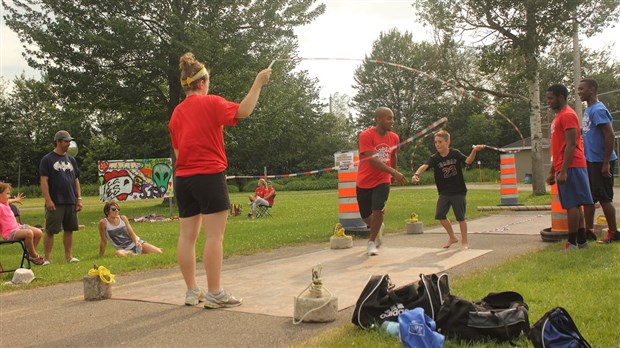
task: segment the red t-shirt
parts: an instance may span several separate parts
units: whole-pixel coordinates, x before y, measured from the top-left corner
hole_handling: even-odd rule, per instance
[[[256,196],[262,198],[266,195],[267,191],[268,190],[264,187],[257,187],[255,190],[255,192]]]
[[[381,136],[377,131],[375,126],[362,132],[359,137],[359,144],[360,162],[358,172],[356,185],[361,188],[373,188],[384,183],[391,183],[391,174],[380,170],[372,166],[366,156],[362,155],[366,152],[378,153],[378,159],[388,166],[392,167],[391,159],[393,154],[397,151],[397,147],[390,151],[391,147],[399,144],[399,136],[393,132],[388,131],[385,136]]]
[[[178,156],[175,167],[177,177],[186,177],[201,174],[211,174],[223,172],[227,167],[227,160],[224,146],[223,133],[223,126],[235,126],[238,121],[236,117],[239,104],[227,101],[221,97],[213,95],[190,95],[175,108],[168,126],[173,148],[178,150]]]
[[[551,132],[551,150],[553,165],[556,172],[560,172],[564,158],[564,152],[566,147],[565,132],[568,129],[576,129],[576,146],[572,160],[569,167],[577,167],[586,168],[586,162],[583,149],[583,140],[581,134],[578,117],[574,110],[570,106],[566,105],[555,117],[552,123]]]
[[[265,191],[265,196],[273,192],[273,196],[272,194],[269,198],[265,198],[266,200],[269,204],[269,206],[273,206],[275,197],[275,188],[271,190],[267,189]]]

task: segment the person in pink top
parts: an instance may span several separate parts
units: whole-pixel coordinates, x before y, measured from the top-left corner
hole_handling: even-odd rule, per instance
[[[11,196],[11,187],[9,183],[0,182],[0,228],[2,236],[4,240],[25,239],[25,243],[28,254],[28,259],[36,265],[41,265],[44,263],[44,259],[37,253],[36,248],[42,237],[42,233],[41,229],[24,224],[20,225],[17,221],[15,215],[8,204],[12,201]],[[20,201],[23,196],[19,195],[17,201]]]
[[[225,172],[227,164],[223,135],[224,126],[235,126],[240,119],[248,118],[257,104],[261,89],[269,81],[271,69],[267,68],[258,73],[248,93],[240,103],[231,102],[221,97],[208,94],[210,80],[208,69],[197,59],[189,52],[180,57],[180,83],[187,97],[174,110],[168,126],[174,153],[176,157],[175,168],[176,195],[180,220],[180,230],[177,249],[177,258],[187,289],[184,304],[192,306],[204,301],[204,308],[238,307],[242,302],[221,287],[221,272],[223,256],[223,239],[230,205]],[[206,240],[203,255],[204,267],[207,275],[208,293],[198,287],[196,279],[196,262],[195,247],[201,225],[204,226]]]
[[[582,211],[582,206],[594,205],[590,189],[582,136],[578,117],[574,110],[567,103],[568,89],[560,84],[554,84],[547,89],[546,94],[548,105],[556,114],[551,126],[551,145],[552,165],[546,182],[550,185],[557,184],[559,199],[563,209],[567,209],[568,235],[568,241],[563,248],[564,252],[588,247],[585,230],[584,217]]]
[[[396,147],[399,143],[399,136],[392,131],[394,123],[394,114],[388,107],[380,107],[375,110],[374,116],[375,120],[375,126],[365,130],[359,135],[359,147],[360,161],[356,183],[356,195],[361,217],[370,228],[370,234],[367,249],[368,256],[378,255],[378,248],[381,244],[382,231],[384,227],[383,218],[385,203],[388,199],[392,177],[400,184],[405,184],[406,178],[396,169],[397,161]]]

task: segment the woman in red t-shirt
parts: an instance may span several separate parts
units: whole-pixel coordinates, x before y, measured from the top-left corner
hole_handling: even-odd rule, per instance
[[[248,217],[256,218],[256,210],[258,205],[268,206],[270,205],[268,201],[264,199],[267,193],[266,180],[261,178],[258,182],[258,186],[255,190],[255,193],[250,195],[249,198],[252,212],[248,214]]]
[[[255,108],[262,88],[269,80],[271,69],[262,70],[257,76],[247,95],[239,104],[230,102],[219,96],[208,95],[209,81],[209,73],[203,64],[195,59],[194,55],[188,52],[180,58],[181,84],[187,97],[175,108],[169,124],[169,129],[173,148],[176,158],[175,170],[176,196],[179,210],[180,224],[180,231],[177,250],[179,265],[187,287],[185,305],[195,305],[203,301],[205,308],[233,307],[241,304],[241,300],[235,298],[221,287],[221,273],[223,253],[223,239],[230,205],[225,174],[227,163],[223,137],[223,126],[235,126],[239,119],[247,118]],[[207,275],[208,293],[198,286],[196,280],[196,262],[195,247],[201,224],[204,226],[206,237],[203,259]]]

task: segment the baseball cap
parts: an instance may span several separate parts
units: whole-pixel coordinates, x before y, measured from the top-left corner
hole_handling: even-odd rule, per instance
[[[54,141],[64,140],[71,141],[69,140],[74,140],[68,132],[64,130],[61,130],[57,132],[54,137]]]

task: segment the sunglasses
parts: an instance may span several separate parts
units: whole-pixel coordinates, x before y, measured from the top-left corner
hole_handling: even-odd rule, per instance
[[[116,211],[114,212],[120,211],[120,208],[113,207],[109,209],[112,211]]]

